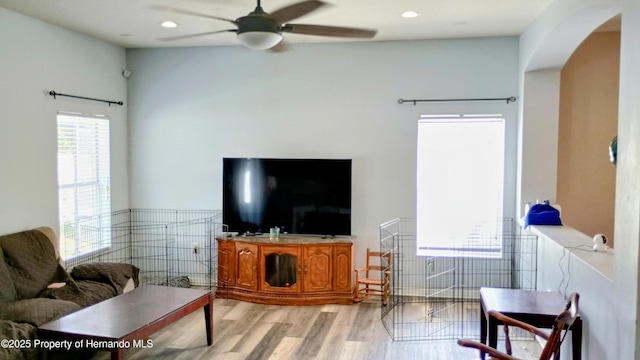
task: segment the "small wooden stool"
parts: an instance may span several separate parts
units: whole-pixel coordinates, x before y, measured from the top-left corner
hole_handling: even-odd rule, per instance
[[[480,342],[493,348],[497,348],[497,340],[498,326],[501,322],[495,318],[488,315],[488,311],[496,311],[512,318],[540,328],[552,328],[555,318],[566,308],[566,301],[558,292],[548,292],[512,289],[494,288],[480,288],[481,316],[481,337]],[[572,346],[573,360],[581,360],[582,321],[578,315],[571,327]],[[485,354],[481,352],[481,359],[485,358]],[[489,341],[487,344],[487,330]]]

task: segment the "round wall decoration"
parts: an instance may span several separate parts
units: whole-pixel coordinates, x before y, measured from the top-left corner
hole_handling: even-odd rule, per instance
[[[611,141],[609,147],[609,158],[611,163],[615,166],[617,162],[617,134]]]

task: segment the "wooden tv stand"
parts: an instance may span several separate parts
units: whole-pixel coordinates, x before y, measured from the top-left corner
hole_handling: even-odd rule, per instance
[[[285,235],[272,240],[265,236],[247,236],[218,238],[218,282],[216,297],[233,299],[266,304],[291,305],[347,304],[353,304],[352,280],[353,268],[353,243],[349,240],[342,238],[325,239],[320,237]]]

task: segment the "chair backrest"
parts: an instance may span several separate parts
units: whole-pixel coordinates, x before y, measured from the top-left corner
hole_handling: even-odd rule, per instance
[[[573,324],[578,315],[579,294],[574,292],[569,296],[565,310],[556,317],[553,327],[546,344],[541,353],[540,360],[555,360],[559,359],[560,349],[563,338],[563,330],[566,326],[568,331]],[[572,344],[572,346],[580,346],[580,344]]]
[[[388,271],[391,265],[391,253],[384,253],[377,251],[371,251],[370,248],[367,248],[366,265],[366,277],[370,277],[370,271],[377,271],[381,274],[386,271]]]

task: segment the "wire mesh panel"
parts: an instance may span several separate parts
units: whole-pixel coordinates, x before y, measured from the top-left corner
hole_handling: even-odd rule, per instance
[[[171,278],[178,279],[188,277],[191,285],[200,286],[205,286],[211,288],[217,285],[217,243],[214,238],[221,233],[222,226],[216,218],[207,217],[176,222],[167,226],[167,242],[173,247],[172,250],[173,255],[168,263],[168,273]]]
[[[141,284],[152,284],[184,287],[199,286],[215,288],[217,280],[217,244],[214,238],[223,231],[220,211],[206,210],[199,211],[183,210],[128,209],[81,220],[64,228],[76,241],[91,249],[84,248],[84,255],[67,259],[65,263],[68,268],[91,262],[116,262],[133,264],[141,270],[139,276]]]
[[[383,252],[392,252],[393,263],[391,269],[391,292],[389,304],[382,307],[381,316],[383,324],[394,341],[431,340],[464,338],[479,338],[479,323],[480,315],[479,292],[480,287],[489,287],[535,289],[537,253],[537,237],[529,235],[514,234],[512,219],[499,219],[494,226],[498,231],[475,235],[470,241],[475,245],[472,250],[458,249],[453,256],[416,256],[417,251],[414,219],[395,219],[380,225],[380,247]],[[486,243],[494,244],[498,239],[502,245],[500,256],[483,257],[476,251]],[[513,331],[512,338],[526,338],[526,334]]]
[[[84,263],[93,262],[123,262],[130,263],[133,257],[130,226],[131,210],[126,209],[102,215],[87,217],[81,219],[74,223],[68,223],[60,230],[63,232],[60,236],[71,240],[75,243],[75,250],[65,262],[68,268]]]

